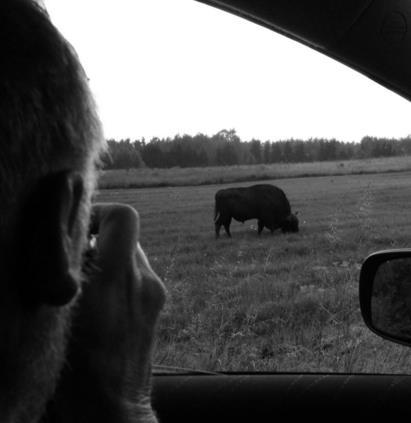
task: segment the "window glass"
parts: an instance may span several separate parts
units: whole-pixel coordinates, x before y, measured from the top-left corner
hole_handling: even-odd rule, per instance
[[[98,200],[126,202],[138,208],[142,224],[142,243],[152,264],[168,288],[169,298],[160,322],[155,361],[158,365],[207,370],[367,372],[387,373],[408,372],[411,364],[409,349],[380,339],[365,327],[360,314],[358,298],[359,270],[363,259],[375,250],[410,246],[410,220],[408,214],[410,198],[411,166],[410,103],[402,98],[335,61],[253,23],[191,0],[102,1],[48,1],[49,15],[78,52],[95,94],[112,158],[105,157]],[[299,220],[299,233],[264,230],[258,235],[257,219],[231,222],[231,239],[221,230],[219,239],[215,239],[215,193],[224,188],[248,186],[261,182],[282,188]]]

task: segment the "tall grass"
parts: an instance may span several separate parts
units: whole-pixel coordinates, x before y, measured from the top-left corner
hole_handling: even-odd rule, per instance
[[[363,174],[411,170],[411,158],[402,156],[389,158],[306,163],[284,163],[265,165],[245,165],[217,167],[189,168],[154,169],[145,168],[139,169],[103,171],[99,183],[101,189],[118,188],[136,188],[170,186],[193,186],[211,184],[220,184],[237,182],[254,181],[300,177],[354,174]]]
[[[169,290],[169,298],[161,319],[155,361],[159,364],[210,370],[364,372],[400,373],[410,371],[411,353],[409,349],[380,339],[366,328],[361,318],[358,299],[358,280],[361,263],[365,256],[378,249],[410,246],[411,222],[409,215],[411,203],[411,173],[333,176],[310,178],[284,179],[274,183],[285,190],[294,210],[299,210],[301,228],[299,234],[264,233],[259,237],[253,221],[232,224],[232,238],[214,239],[212,208],[216,186],[162,188],[138,190],[102,190],[99,199],[106,201],[123,201],[134,205],[140,211],[142,230],[141,241],[148,254],[154,268],[163,279]]]

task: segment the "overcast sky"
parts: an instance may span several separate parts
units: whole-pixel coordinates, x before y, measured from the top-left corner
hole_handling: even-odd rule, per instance
[[[347,141],[358,141],[365,135],[399,137],[411,134],[410,103],[404,99],[340,64],[291,40],[237,17],[191,0],[46,0],[46,6],[54,23],[74,46],[90,79],[91,86],[96,97],[107,138],[150,138],[154,136],[164,137],[187,133],[193,135],[199,132],[211,135],[222,129],[235,128],[242,139],[278,140],[286,138],[333,137]]]

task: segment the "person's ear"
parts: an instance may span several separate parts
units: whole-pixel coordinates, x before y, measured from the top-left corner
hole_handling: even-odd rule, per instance
[[[19,261],[21,265],[19,288],[23,297],[30,303],[35,305],[44,304],[55,306],[61,306],[69,303],[78,293],[80,286],[78,264],[76,259],[73,264],[73,254],[79,254],[73,250],[79,245],[73,245],[73,238],[78,235],[75,229],[84,189],[83,181],[80,176],[68,171],[51,174],[43,178],[34,189],[25,204],[20,221],[21,234],[18,248],[19,252]]]

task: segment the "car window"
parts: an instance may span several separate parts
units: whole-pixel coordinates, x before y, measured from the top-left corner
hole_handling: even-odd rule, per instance
[[[382,340],[365,327],[359,311],[358,280],[362,260],[374,250],[410,246],[411,223],[408,217],[411,175],[410,103],[342,64],[255,24],[191,0],[116,1],[46,1],[51,18],[77,50],[95,93],[111,155],[105,157],[98,200],[127,202],[139,209],[142,225],[142,243],[153,266],[168,288],[169,298],[160,322],[155,359],[157,365],[212,371],[280,371],[394,373],[409,372],[411,361],[410,349]],[[257,219],[231,222],[231,239],[221,229],[220,238],[215,238],[215,195],[220,189],[246,187],[257,184],[275,185],[284,192],[299,220],[299,232],[282,233],[281,228],[264,228],[259,236]]]

